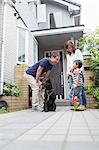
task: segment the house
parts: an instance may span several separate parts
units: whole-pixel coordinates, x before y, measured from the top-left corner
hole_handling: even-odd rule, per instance
[[[68,86],[66,72],[66,56],[64,53],[63,48],[64,42],[70,39],[74,40],[76,41],[79,37],[83,35],[83,31],[84,27],[83,25],[80,25],[80,19],[81,5],[80,5],[69,0],[1,0],[0,3],[0,21],[0,34],[0,89],[0,93],[2,93],[3,83],[5,81],[14,81],[14,66],[17,64],[22,64],[27,63],[25,64],[31,65],[35,63],[39,59],[45,56],[50,56],[51,52],[54,51],[58,51],[60,55],[60,63],[54,67],[50,76],[54,88],[56,93],[56,98],[60,100],[61,99],[68,98]]]
[[[39,7],[38,14],[38,18],[40,30],[37,29],[36,31],[34,30],[31,31],[32,33],[35,37],[39,44],[38,50],[39,58],[42,58],[45,54],[45,56],[49,56],[52,50],[57,51],[60,53],[61,59],[59,64],[55,66],[51,73],[51,76],[50,76],[54,89],[55,90],[57,99],[61,99],[68,98],[68,86],[66,72],[66,66],[67,68],[66,61],[66,57],[62,49],[63,49],[64,42],[70,39],[75,40],[77,40],[81,35],[82,37],[84,26],[82,25],[80,25],[80,15],[81,7],[79,4],[66,0],[65,1],[61,0],[42,0],[40,4],[38,4],[38,9]],[[43,17],[40,16],[42,15]]]

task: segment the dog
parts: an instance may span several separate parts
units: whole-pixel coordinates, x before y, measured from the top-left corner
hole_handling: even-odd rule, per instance
[[[51,111],[55,111],[56,110],[56,106],[55,102],[56,96],[54,92],[54,88],[53,90],[52,85],[50,79],[48,79],[45,83],[44,87],[45,87],[44,101],[44,111],[46,112]]]

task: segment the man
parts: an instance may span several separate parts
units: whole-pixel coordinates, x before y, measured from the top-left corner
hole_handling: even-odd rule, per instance
[[[43,107],[44,99],[42,98],[42,94],[40,88],[40,87],[42,84],[41,80],[40,82],[40,78],[43,74],[44,76],[43,81],[47,79],[48,78],[50,73],[53,66],[54,65],[55,65],[59,62],[60,58],[59,54],[55,52],[54,51],[51,55],[51,57],[49,58],[46,57],[40,60],[35,64],[27,69],[25,73],[25,77],[27,80],[32,89],[32,109],[35,110],[43,111]]]

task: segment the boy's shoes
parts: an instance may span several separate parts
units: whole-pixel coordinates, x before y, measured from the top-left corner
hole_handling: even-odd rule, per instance
[[[80,111],[84,111],[86,109],[84,105],[81,105],[77,107],[76,110]]]

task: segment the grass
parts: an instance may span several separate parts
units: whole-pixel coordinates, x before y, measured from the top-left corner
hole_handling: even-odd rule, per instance
[[[2,114],[14,112],[23,110],[25,109],[19,109],[7,110],[4,108],[0,108],[0,114]]]

